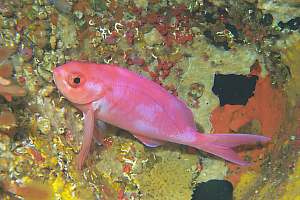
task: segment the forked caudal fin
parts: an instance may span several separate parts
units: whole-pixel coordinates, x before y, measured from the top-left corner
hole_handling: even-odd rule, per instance
[[[196,142],[198,143],[193,146],[196,148],[215,155],[220,157],[228,161],[241,165],[245,166],[251,164],[241,159],[238,155],[232,148],[235,147],[242,145],[249,145],[259,143],[264,143],[270,141],[270,138],[264,136],[247,134],[199,134],[201,133],[197,134],[200,136],[198,141]]]

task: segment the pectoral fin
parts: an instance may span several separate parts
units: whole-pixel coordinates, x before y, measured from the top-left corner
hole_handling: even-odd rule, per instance
[[[143,136],[137,135],[133,135],[144,144],[149,147],[157,147],[165,143],[165,142],[153,139],[148,138]]]
[[[95,125],[94,118],[94,111],[91,109],[85,112],[84,113],[84,133],[83,140],[79,154],[77,157],[77,162],[76,164],[78,169],[82,169],[84,162],[86,158],[89,153],[90,147],[92,142],[94,130],[94,123]]]

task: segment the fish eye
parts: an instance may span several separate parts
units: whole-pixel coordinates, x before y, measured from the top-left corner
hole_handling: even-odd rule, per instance
[[[76,74],[72,74],[69,76],[69,80],[68,81],[70,86],[74,88],[78,87],[79,86],[83,83],[84,80],[81,74],[75,73]]]
[[[73,80],[73,81],[75,84],[79,84],[80,82],[80,77],[75,77]]]

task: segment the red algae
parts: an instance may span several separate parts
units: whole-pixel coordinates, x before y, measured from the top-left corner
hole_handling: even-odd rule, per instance
[[[158,66],[157,66],[159,70],[169,70],[176,64],[173,62],[169,61],[159,60],[158,62]]]
[[[155,26],[157,27],[156,28],[162,36],[166,36],[168,34],[171,27],[170,25],[166,24],[159,24]]]
[[[45,159],[39,151],[32,147],[29,147],[27,150],[28,153],[33,157],[34,161],[36,161],[38,163],[42,163],[46,160]]]
[[[132,165],[128,163],[125,163],[123,167],[123,172],[127,174],[129,174],[130,173],[132,169]]]
[[[176,32],[175,37],[174,35],[174,40],[179,44],[184,44],[189,41],[192,41],[193,39],[193,35],[191,34],[181,34],[180,32]]]
[[[127,31],[125,34],[126,42],[127,40],[128,45],[132,46],[134,43],[134,33],[131,31]]]
[[[182,13],[187,11],[187,7],[183,4],[181,4],[173,8],[171,12],[172,12],[172,15],[176,16],[180,16]]]
[[[151,13],[149,14],[144,18],[145,22],[149,23],[150,24],[158,24],[161,20],[162,22],[162,16],[161,16],[157,13]]]
[[[115,44],[116,44],[118,37],[118,33],[114,31],[113,31],[111,35],[110,35],[106,38],[105,39],[105,43],[110,45]]]
[[[132,65],[143,66],[145,64],[145,60],[144,59],[137,56],[131,56],[127,59],[127,63],[130,65]]]
[[[285,112],[286,99],[282,91],[272,87],[271,79],[269,75],[263,78],[260,74],[261,69],[260,69],[259,65],[257,69],[252,70],[251,74],[259,76],[255,89],[254,96],[250,98],[248,102],[245,106],[237,105],[226,105],[222,107],[217,107],[212,113],[211,120],[214,133],[219,133],[238,132],[240,128],[253,120],[259,120],[261,127],[261,131],[263,135],[271,137],[277,134],[282,123]],[[246,155],[251,157],[252,161],[251,162],[252,164],[249,168],[245,167],[241,168],[233,164],[229,164],[229,171],[234,173],[229,173],[228,178],[235,185],[239,180],[241,174],[251,168],[252,170],[259,171],[261,162],[263,161],[264,154],[274,145],[269,143],[268,148],[258,149],[254,149],[248,153],[244,151],[240,153],[242,157]]]

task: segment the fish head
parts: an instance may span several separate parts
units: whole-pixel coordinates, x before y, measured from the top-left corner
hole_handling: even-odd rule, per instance
[[[58,89],[63,95],[66,98],[73,103],[82,105],[83,104],[87,104],[92,102],[98,100],[103,92],[103,82],[101,78],[101,65],[96,65],[96,64],[81,62],[73,61],[57,67],[53,71],[53,78],[56,85]]]

